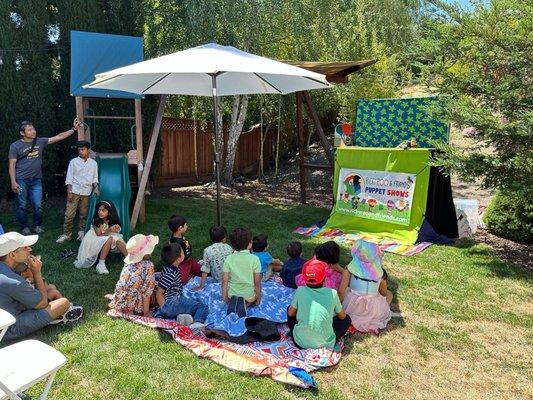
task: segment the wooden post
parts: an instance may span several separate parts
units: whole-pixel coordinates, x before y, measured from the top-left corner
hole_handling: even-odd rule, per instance
[[[137,154],[137,170],[138,180],[137,182],[139,186],[142,177],[142,172],[144,168],[143,144],[142,123],[141,99],[134,99],[135,115],[136,146]],[[145,220],[145,197],[143,192],[141,207],[139,214],[139,221],[144,224]]]
[[[84,114],[83,97],[79,96],[76,96],[75,99],[76,111],[76,115],[77,119],[83,123],[84,121]],[[77,132],[78,132],[78,140],[85,140],[85,129],[83,124],[82,123],[82,127],[79,128]]]
[[[330,165],[333,166],[334,160],[333,152],[332,151],[331,146],[328,141],[325,135],[323,130],[319,119],[308,91],[303,91],[303,98],[305,102],[310,115],[311,116],[320,139],[323,147],[325,151],[326,156]]]
[[[194,154],[194,158],[195,174],[196,180],[198,183],[199,179],[198,164],[197,143],[197,121],[195,117],[193,120],[193,128]]]
[[[135,229],[140,210],[150,171],[162,121],[167,98],[166,94],[160,95],[160,100],[153,128],[149,146],[147,154],[146,161],[141,180],[139,184],[138,191],[135,202],[131,219],[131,230]]]
[[[301,203],[306,205],[306,189],[305,166],[304,167],[305,159],[305,155],[303,131],[302,99],[302,95],[301,92],[296,92],[296,106],[297,128],[297,138],[299,157],[299,177],[300,181]]]

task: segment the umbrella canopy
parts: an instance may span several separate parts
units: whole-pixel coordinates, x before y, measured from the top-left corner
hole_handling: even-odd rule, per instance
[[[212,43],[204,45],[123,67],[96,75],[96,80],[82,87],[118,90],[139,94],[168,94],[213,96],[213,120],[215,120],[218,108],[218,97],[223,96],[253,94],[286,94],[299,91],[328,88],[330,86],[324,75],[277,61],[251,54],[230,46],[222,46]],[[217,224],[220,225],[220,180],[219,127],[215,122],[215,168],[217,197]],[[136,211],[140,205],[139,195],[134,206],[133,218],[136,218]],[[144,192],[144,187],[141,183],[138,191]],[[147,182],[143,175],[143,182]]]
[[[96,80],[83,87],[120,90],[140,94],[169,94],[213,96],[213,86],[212,77],[216,75],[216,96],[269,93],[274,94],[286,94],[298,91],[327,88],[329,84],[324,75],[267,58],[248,53],[233,47],[210,43],[204,45],[126,66],[96,75]]]

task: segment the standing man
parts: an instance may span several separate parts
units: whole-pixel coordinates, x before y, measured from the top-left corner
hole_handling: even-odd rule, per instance
[[[44,232],[42,225],[42,158],[44,149],[48,144],[52,144],[65,139],[72,135],[77,129],[81,127],[82,123],[76,118],[71,129],[49,138],[43,137],[38,137],[34,126],[32,122],[25,121],[20,124],[19,132],[22,137],[21,139],[11,144],[9,151],[9,172],[11,183],[11,188],[15,194],[16,216],[21,228],[22,234],[27,235],[31,234],[28,224],[26,213],[26,206],[28,199],[33,206],[33,225],[35,233],[40,233]]]
[[[77,141],[78,156],[70,161],[67,171],[65,184],[67,188],[67,201],[63,231],[56,241],[59,244],[71,239],[74,219],[78,211],[79,225],[77,239],[82,240],[84,235],[85,223],[89,205],[90,196],[94,189],[95,196],[99,196],[98,179],[98,169],[97,162],[89,157],[90,153],[90,142],[86,141]]]

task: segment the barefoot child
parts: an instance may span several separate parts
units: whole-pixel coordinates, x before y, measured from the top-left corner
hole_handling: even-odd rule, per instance
[[[384,329],[392,316],[389,305],[392,300],[392,294],[387,289],[386,274],[382,266],[382,254],[378,245],[358,239],[352,249],[352,261],[348,265],[339,288],[339,293],[343,306],[350,317],[354,326],[358,331],[378,333],[380,329]]]
[[[130,238],[126,246],[128,254],[124,261],[125,264],[116,285],[112,300],[109,307],[121,312],[145,316],[150,316],[150,298],[156,286],[154,274],[154,266],[150,259],[151,255],[159,241],[158,236],[138,234]]]
[[[188,229],[188,225],[186,220],[183,216],[175,214],[171,216],[168,222],[168,226],[171,232],[171,235],[169,241],[171,243],[176,242],[180,242],[184,251],[184,259],[180,266],[181,277],[184,286],[189,280],[191,276],[201,276],[201,266],[192,256],[192,246],[188,240],[184,236]]]
[[[221,289],[222,300],[228,304],[228,314],[232,312],[236,313],[240,317],[245,317],[247,314],[247,307],[253,305],[259,305],[261,301],[261,290],[260,263],[259,258],[251,254],[250,250],[252,246],[252,233],[248,229],[240,228],[236,228],[230,235],[230,242],[235,252],[226,257],[223,267],[223,275]]]
[[[233,248],[226,243],[227,237],[227,232],[224,226],[215,226],[209,229],[210,238],[213,244],[204,249],[203,258],[203,262],[201,267],[202,275],[200,284],[193,289],[196,290],[200,290],[204,288],[208,273],[212,277],[215,282],[221,282],[223,272],[222,270],[224,262],[227,256],[233,253]]]
[[[326,275],[326,263],[318,260],[312,260],[304,265],[302,273],[306,286],[299,286],[287,311],[288,323],[291,335],[299,348],[310,348],[314,349],[324,347],[333,348],[335,344],[347,331],[351,323],[350,317],[343,310],[336,290],[322,286]]]
[[[190,328],[196,330],[203,329],[205,320],[208,313],[208,307],[202,303],[193,299],[189,299],[183,296],[182,282],[179,265],[184,259],[184,254],[180,245],[176,243],[169,243],[162,248],[161,257],[165,264],[162,270],[158,285],[156,292],[156,297],[159,308],[154,314],[154,316],[168,319],[176,319],[184,325],[189,325]]]
[[[279,272],[284,264],[278,259],[274,259],[270,252],[268,252],[268,238],[266,234],[261,234],[254,237],[252,243],[252,254],[258,257],[261,263],[261,278],[266,281],[270,278],[273,272]]]

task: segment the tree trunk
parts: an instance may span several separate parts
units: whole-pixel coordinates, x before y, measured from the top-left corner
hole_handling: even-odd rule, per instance
[[[231,119],[231,124],[229,132],[226,156],[223,170],[222,171],[222,180],[225,185],[231,185],[233,181],[233,170],[237,147],[238,140],[242,132],[247,111],[249,96],[245,95],[246,96],[234,96]]]

